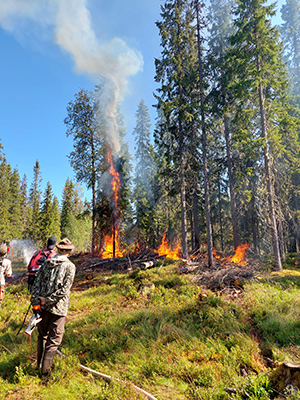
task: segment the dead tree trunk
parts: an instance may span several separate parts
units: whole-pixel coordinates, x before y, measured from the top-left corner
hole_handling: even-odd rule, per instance
[[[264,145],[263,149],[264,155],[265,173],[267,185],[267,189],[269,208],[269,216],[271,225],[272,239],[273,248],[275,265],[276,270],[281,271],[282,267],[280,253],[279,243],[277,227],[275,212],[274,199],[274,191],[271,178],[270,157],[268,147],[268,134],[266,124],[265,110],[264,103],[263,87],[261,81],[258,88],[260,111],[261,124],[262,132],[261,136],[264,140]],[[260,69],[259,59],[258,61],[258,69]]]
[[[235,250],[239,246],[240,242],[239,236],[238,221],[237,213],[236,208],[236,197],[234,188],[233,177],[233,170],[232,153],[230,135],[229,124],[228,117],[225,115],[223,120],[224,124],[224,129],[226,146],[227,166],[229,186],[230,197],[231,217],[233,233],[233,240]],[[223,100],[226,104],[226,97],[223,89]]]

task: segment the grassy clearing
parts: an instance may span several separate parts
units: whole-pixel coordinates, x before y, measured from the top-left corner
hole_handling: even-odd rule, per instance
[[[246,285],[243,296],[233,301],[210,292],[205,300],[201,300],[201,287],[195,286],[185,276],[178,276],[175,263],[143,271],[137,270],[130,274],[112,273],[100,274],[88,283],[93,286],[77,292],[75,283],[64,337],[61,350],[68,358],[56,356],[53,374],[47,384],[41,382],[36,370],[35,348],[37,332],[32,334],[32,341],[22,332],[16,335],[29,305],[29,296],[25,285],[8,286],[1,313],[0,328],[0,399],[74,399],[125,400],[146,399],[143,395],[136,392],[131,383],[147,391],[160,400],[201,399],[205,400],[236,399],[270,399],[275,398],[269,378],[269,371],[262,356],[267,355],[277,361],[300,361],[300,324],[298,320],[300,309],[300,271],[291,256],[282,274],[265,274],[259,281]],[[126,382],[113,381],[109,383],[82,371],[78,363]],[[286,394],[287,399],[297,399],[297,393]],[[230,394],[226,388],[235,388],[235,394]],[[152,289],[150,283],[156,285]]]

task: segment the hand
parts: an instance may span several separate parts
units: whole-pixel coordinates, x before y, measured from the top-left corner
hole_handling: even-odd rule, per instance
[[[40,303],[41,305],[45,305],[45,299],[43,297],[39,296],[38,299],[39,297]]]

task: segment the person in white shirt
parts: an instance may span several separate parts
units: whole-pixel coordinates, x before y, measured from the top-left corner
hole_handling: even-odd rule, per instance
[[[5,258],[7,254],[7,245],[4,243],[0,245],[0,282],[1,286],[0,295],[0,307],[1,307],[4,296],[5,288],[5,276],[9,277],[12,275],[12,271],[11,262],[9,259]]]

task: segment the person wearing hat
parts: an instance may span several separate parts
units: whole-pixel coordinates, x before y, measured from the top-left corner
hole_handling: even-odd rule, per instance
[[[31,258],[27,267],[28,271],[28,288],[30,292],[31,293],[34,281],[38,270],[45,260],[53,257],[57,254],[54,249],[56,245],[57,241],[56,236],[51,236],[53,237],[49,237],[47,243],[47,247],[41,250],[36,251]]]
[[[5,276],[9,277],[12,275],[12,271],[11,262],[9,259],[5,258],[7,254],[7,245],[4,243],[0,245],[0,282],[1,286],[0,293],[0,307],[1,307],[4,296],[5,288]]]
[[[54,357],[58,348],[62,341],[64,331],[65,321],[69,306],[70,291],[73,283],[76,267],[68,258],[74,248],[74,246],[67,237],[56,245],[58,254],[51,258],[46,260],[38,270],[33,286],[30,300],[34,310],[40,308],[39,312],[42,319],[38,325],[37,360],[37,365],[43,376],[49,375]]]

